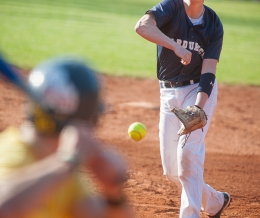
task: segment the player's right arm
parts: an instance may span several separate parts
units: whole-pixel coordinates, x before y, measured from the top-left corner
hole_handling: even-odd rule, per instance
[[[154,15],[151,12],[146,14],[136,23],[135,30],[138,34],[147,40],[151,42],[162,46],[169,49],[173,50],[177,56],[181,58],[183,60],[183,64],[186,65],[190,63],[191,59],[192,53],[178,44],[172,39],[170,38],[160,31],[161,30],[157,27],[156,22]]]

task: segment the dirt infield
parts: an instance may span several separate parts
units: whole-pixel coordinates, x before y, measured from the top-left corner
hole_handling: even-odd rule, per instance
[[[158,132],[159,110],[159,89],[157,80],[137,79],[118,77],[102,76],[103,86],[103,94],[107,107],[107,111],[101,118],[98,128],[97,137],[120,150],[125,156],[129,164],[129,177],[124,186],[137,218],[166,217],[178,217],[178,213],[180,201],[179,194],[175,186],[163,177],[159,151]],[[229,191],[234,201],[222,217],[243,218],[259,217],[260,213],[260,106],[260,87],[238,86],[230,86],[220,83],[219,88],[218,104],[206,141],[205,181],[220,191]],[[23,106],[24,96],[12,86],[5,83],[1,79],[0,84],[0,131],[9,125],[19,125],[23,119]],[[144,123],[148,130],[146,137],[141,142],[136,142],[130,139],[127,134],[128,125],[136,121]],[[200,217],[207,217],[202,212]]]

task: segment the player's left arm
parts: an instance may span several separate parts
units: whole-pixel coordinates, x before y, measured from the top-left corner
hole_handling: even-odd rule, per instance
[[[219,60],[213,59],[204,59],[202,64],[201,79],[202,80],[199,85],[199,89],[196,100],[195,105],[196,105],[203,109],[206,102],[209,97],[214,85],[215,80],[216,68],[218,61]]]
[[[214,25],[214,29],[209,38],[210,42],[205,51],[204,58],[202,63],[202,67],[197,97],[195,104],[196,105],[203,109],[206,102],[209,97],[214,86],[217,62],[218,64],[222,48],[224,33],[223,25],[222,24],[219,18],[215,15],[213,24],[211,25]]]
[[[219,60],[213,59],[208,59],[208,58],[203,60],[201,73],[199,85],[197,89],[197,95],[196,99],[195,104],[194,106],[188,106],[185,110],[173,108],[171,111],[178,117],[181,122],[182,122],[183,126],[179,129],[178,134],[180,136],[188,134],[198,129],[202,129],[207,123],[207,116],[203,108],[211,93],[215,82],[216,66]],[[182,147],[186,144],[184,143]]]

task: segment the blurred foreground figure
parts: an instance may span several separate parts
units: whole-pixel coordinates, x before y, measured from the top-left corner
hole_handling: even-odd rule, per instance
[[[27,118],[21,128],[9,127],[0,134],[0,151],[1,155],[0,162],[0,218],[7,218],[68,218],[95,217],[128,218],[133,217],[123,193],[122,184],[126,177],[126,165],[118,154],[112,150],[103,147],[94,137],[93,132],[101,107],[99,96],[100,87],[95,72],[81,60],[67,57],[61,57],[48,60],[39,65],[30,73],[28,84],[38,97],[40,104],[30,101],[26,105]],[[94,188],[89,178],[80,170],[85,168],[92,173],[99,183],[101,194],[94,193]]]

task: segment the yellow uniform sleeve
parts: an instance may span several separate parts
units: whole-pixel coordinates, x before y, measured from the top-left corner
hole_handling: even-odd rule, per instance
[[[7,176],[10,173],[19,168],[27,165],[35,161],[37,161],[36,160],[29,146],[24,145],[19,139],[19,129],[18,129],[14,127],[10,127],[0,133],[0,155],[1,153],[0,161],[0,180]]]

